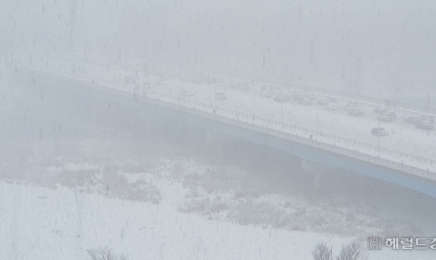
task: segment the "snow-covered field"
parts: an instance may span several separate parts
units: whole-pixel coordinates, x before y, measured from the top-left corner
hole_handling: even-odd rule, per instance
[[[357,238],[364,243],[367,236],[384,236],[395,234],[422,234],[413,224],[384,217],[379,211],[350,205],[346,207],[321,198],[301,196],[290,187],[287,193],[278,192],[268,180],[268,174],[255,172],[240,166],[209,163],[200,158],[171,155],[163,158],[164,153],[147,152],[146,145],[118,138],[113,140],[101,139],[83,139],[64,144],[64,148],[74,145],[72,150],[56,150],[57,142],[47,142],[32,149],[36,156],[26,166],[24,174],[15,176],[5,171],[0,182],[0,259],[87,259],[87,250],[106,246],[130,259],[311,259],[311,250],[316,242],[327,242],[337,253],[343,244]],[[433,259],[434,251],[400,252],[385,249],[381,251],[369,252],[370,259]]]
[[[323,241],[333,246],[334,252],[339,252],[341,244],[356,238],[363,239],[367,236],[383,233],[380,227],[381,221],[360,210],[335,208],[321,203],[311,205],[303,200],[270,194],[263,194],[259,191],[233,187],[227,185],[245,177],[236,169],[230,169],[227,174],[220,174],[212,169],[188,159],[161,160],[145,173],[117,173],[107,176],[90,166],[67,164],[57,169],[46,169],[47,173],[52,175],[51,184],[19,180],[4,179],[0,181],[0,259],[88,259],[86,250],[107,246],[117,253],[124,254],[130,259],[311,259],[311,251],[315,243]],[[405,252],[384,249],[380,251],[368,252],[370,259],[434,259],[434,252],[426,251]],[[78,185],[77,178],[83,178]],[[394,227],[401,230],[401,225]]]

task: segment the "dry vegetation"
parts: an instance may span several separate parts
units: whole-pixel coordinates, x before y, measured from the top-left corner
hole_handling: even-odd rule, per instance
[[[164,180],[180,185],[187,193],[178,209],[182,212],[203,215],[207,218],[222,221],[228,221],[240,224],[300,231],[309,231],[347,235],[359,234],[363,237],[370,235],[419,234],[420,230],[410,224],[376,216],[380,216],[376,209],[363,209],[351,206],[343,207],[319,198],[315,199],[274,190],[275,184],[264,174],[234,166],[208,163],[201,159],[193,157],[188,158],[178,156],[187,151],[173,150],[171,145],[160,144],[157,151],[150,148],[157,145],[146,142],[96,140],[83,140],[79,142],[71,139],[69,143],[48,142],[22,151],[18,161],[15,151],[14,160],[6,162],[4,157],[3,172],[21,167],[23,174],[14,176],[2,175],[8,179],[17,179],[21,181],[35,183],[53,188],[59,185],[67,186],[81,192],[97,193],[110,198],[117,198],[141,202],[158,203],[164,198],[152,180]],[[54,153],[56,157],[50,155]],[[289,189],[293,188],[290,184]]]

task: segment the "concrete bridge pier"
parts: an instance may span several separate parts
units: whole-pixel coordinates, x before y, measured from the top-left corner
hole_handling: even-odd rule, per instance
[[[315,191],[320,192],[323,190],[324,184],[326,180],[325,178],[326,176],[327,169],[323,168],[321,165],[317,165],[317,163],[303,160],[302,163],[302,169],[311,175],[312,179],[312,183],[315,190]]]
[[[217,134],[213,132],[207,131],[206,133],[206,137],[209,149],[212,149],[211,154],[213,154],[213,157],[220,161],[227,162],[228,162],[230,154],[230,149],[235,149],[235,145],[230,138]]]

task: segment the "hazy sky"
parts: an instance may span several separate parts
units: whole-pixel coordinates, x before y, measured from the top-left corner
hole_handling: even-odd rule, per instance
[[[94,0],[90,1],[78,0],[2,0],[0,6],[3,51],[10,49],[32,51],[36,50],[40,53],[69,52],[70,47],[107,58],[121,54],[125,57],[132,57],[188,71],[203,71],[257,78],[269,78],[313,85],[345,87],[354,89],[364,87],[371,88],[386,87],[395,89],[406,88],[436,89],[436,2],[417,0],[328,0],[263,1],[257,0],[223,0],[219,1],[203,0]]]

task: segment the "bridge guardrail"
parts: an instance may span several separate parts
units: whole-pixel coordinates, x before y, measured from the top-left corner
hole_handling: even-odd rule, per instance
[[[369,162],[431,180],[436,181],[436,173],[431,171],[420,168],[371,155],[363,152],[331,144],[308,138],[307,135],[310,134],[341,141],[361,147],[375,149],[388,154],[414,160],[420,163],[426,163],[432,165],[436,165],[436,161],[429,159],[365,143],[305,128],[287,123],[279,122],[269,119],[235,111],[182,98],[163,94],[148,94],[145,98],[174,105],[179,109],[184,108],[189,110],[189,112],[222,121],[238,125],[245,128],[249,128],[258,131],[271,134],[300,143],[360,160]],[[132,94],[115,88],[100,85],[99,88],[104,88],[105,91],[110,90],[125,96],[132,96]],[[44,72],[40,72],[58,78],[65,79],[66,77]],[[91,84],[95,87],[96,83],[87,83],[80,80],[67,78],[75,82],[79,81],[87,84]],[[305,133],[305,137],[301,136],[295,130]],[[272,126],[279,126],[279,130],[270,127]],[[262,122],[265,124],[259,125],[254,122]]]
[[[333,145],[304,137],[287,133],[286,132],[251,124],[243,121],[241,116],[232,118],[233,120],[237,119],[237,125],[247,128],[250,128],[262,132],[266,132],[290,140],[310,146],[337,153],[342,155],[360,160],[370,162],[382,166],[404,172],[417,176],[435,181],[436,181],[436,173],[401,163],[356,151],[335,145]],[[211,106],[217,111],[222,109],[230,114],[228,115],[234,114],[234,111],[218,107]],[[368,144],[348,139],[346,139],[348,142],[362,144],[366,146],[377,147]],[[306,129],[297,126],[289,125],[292,127],[303,129],[308,133],[313,133],[318,131]],[[409,156],[409,158],[415,158],[426,159],[405,153],[400,153]],[[204,104],[190,101],[187,103],[198,103],[197,106],[200,105],[204,106]],[[436,164],[434,160],[427,159],[427,161],[431,161],[432,163]],[[287,124],[283,123],[278,123],[286,127]],[[257,121],[258,119],[264,120],[266,119],[255,117]],[[271,124],[277,124],[277,122],[267,122]],[[335,136],[326,134],[331,137],[340,138]],[[242,123],[249,124],[244,126],[240,124]],[[235,124],[235,122],[233,121],[229,123]],[[210,112],[209,115],[202,115],[210,117]],[[389,149],[385,149],[388,151],[393,151]],[[199,110],[194,107],[195,110]],[[253,117],[252,115],[247,117]],[[265,120],[269,121],[271,120],[267,119]],[[186,100],[181,101],[185,102]]]
[[[354,146],[368,148],[399,157],[413,160],[420,163],[426,163],[432,165],[436,165],[436,161],[429,159],[377,146],[329,134],[304,128],[287,123],[278,122],[271,120],[248,114],[237,112],[223,108],[189,100],[182,98],[177,98],[163,94],[159,94],[160,97],[165,99],[169,103],[190,107],[198,110],[207,111],[210,113],[214,110],[216,114],[223,114],[219,112],[226,112],[224,116],[232,119],[250,124],[254,124],[247,119],[255,121],[264,121],[264,126],[273,125],[279,125],[283,133],[285,129],[295,129],[303,132],[307,134],[311,134],[335,140],[339,140]],[[436,174],[428,170],[424,170],[416,167],[371,155],[356,150],[354,151],[337,145],[333,145],[299,136],[300,140],[311,140],[311,143],[304,143],[314,147],[323,148],[323,145],[328,145],[330,151],[333,151],[339,152],[338,149],[342,149],[341,154],[348,155],[353,155],[352,157],[366,161],[370,161],[374,163],[410,173],[416,175],[434,180],[436,180]],[[289,135],[286,139],[290,139]],[[335,147],[332,150],[331,147]],[[288,132],[287,134],[292,134]]]
[[[427,163],[431,165],[436,165],[436,160],[434,160],[414,155],[385,148],[381,146],[377,146],[370,144],[338,136],[333,135],[319,131],[309,129],[287,123],[279,122],[269,119],[248,114],[239,112],[237,112],[220,107],[206,104],[189,100],[182,98],[176,98],[169,95],[163,94],[158,94],[157,96],[165,97],[168,102],[169,100],[172,104],[175,98],[178,101],[175,103],[184,103],[185,106],[190,103],[197,106],[201,106],[203,109],[209,107],[210,113],[214,108],[216,112],[220,110],[224,111],[226,110],[231,114],[240,115],[239,119],[244,118],[255,118],[255,120],[262,120],[266,121],[271,124],[283,124],[289,127],[303,131],[307,133],[336,140],[344,141],[344,142],[362,147],[369,148],[392,155],[415,160],[421,163]],[[234,118],[238,120],[238,115]]]
[[[422,111],[425,113],[429,113],[436,114],[436,106],[430,106],[413,104],[400,101],[393,101],[390,105],[386,104],[386,100],[382,98],[371,97],[362,95],[351,94],[331,89],[322,88],[311,86],[297,84],[293,84],[291,88],[296,89],[314,91],[320,94],[325,95],[332,95],[338,97],[342,99],[353,100],[357,99],[359,100],[363,100],[366,102],[377,104],[383,104],[386,106],[395,107],[393,108],[397,109],[401,106],[401,110],[410,112],[411,115],[418,115],[423,113],[417,112],[418,111]],[[417,111],[409,111],[411,110],[417,110]]]

